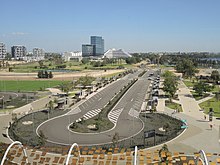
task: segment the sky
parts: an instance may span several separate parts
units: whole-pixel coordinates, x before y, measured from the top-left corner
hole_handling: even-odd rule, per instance
[[[81,51],[81,44],[90,44],[90,35],[102,36],[105,41],[105,50],[112,48],[121,48],[129,52],[192,52],[196,51],[203,52],[220,52],[220,0],[0,0],[1,4],[0,42],[5,43],[8,51],[10,51],[10,47],[14,45],[25,45],[30,52],[35,47],[44,48],[46,52]]]

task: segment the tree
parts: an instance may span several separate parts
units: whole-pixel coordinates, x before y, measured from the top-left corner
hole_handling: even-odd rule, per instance
[[[38,78],[43,78],[43,71],[38,71]]]
[[[41,69],[42,68],[43,68],[44,65],[43,60],[39,60],[41,61],[38,61],[38,63]]]
[[[61,89],[62,87],[62,92],[63,90],[66,94],[67,92],[67,96],[69,92],[72,88],[72,84],[70,83],[64,83],[66,84],[62,84]]]
[[[178,85],[177,78],[172,72],[168,71],[166,71],[163,75],[164,77],[163,90],[169,95],[170,99],[173,98],[178,88],[177,89]]]
[[[220,92],[216,92],[215,95],[216,102],[217,101],[219,101],[220,99]]]
[[[117,132],[116,131],[112,139],[113,145],[117,145],[119,140],[119,133]]]
[[[49,78],[53,78],[53,75],[51,71],[50,70],[48,77]]]
[[[192,78],[192,76],[194,76],[198,71],[196,68],[194,63],[189,59],[184,58],[184,59],[179,60],[176,65],[175,67],[176,71],[183,74],[183,77],[187,77]]]
[[[46,142],[47,137],[45,136],[42,130],[40,130],[39,133],[39,144],[40,146],[44,146]]]
[[[220,75],[218,71],[219,70],[213,70],[211,74],[211,79],[215,81],[215,82],[219,81],[220,77]]]
[[[81,77],[80,77],[76,83],[83,86],[83,87],[88,86],[92,85],[90,84],[96,79],[94,77],[88,76],[83,76]]]
[[[86,64],[89,63],[89,59],[88,58],[84,58],[81,60],[82,64]]]
[[[198,95],[201,96],[204,94],[202,93],[210,92],[212,88],[212,87],[208,85],[210,84],[207,84],[201,81],[199,81],[199,82],[195,84],[193,88]]]
[[[48,113],[50,113],[52,109],[53,110],[54,109],[54,105],[52,100],[51,100],[46,104],[46,108],[50,109],[49,110]]]

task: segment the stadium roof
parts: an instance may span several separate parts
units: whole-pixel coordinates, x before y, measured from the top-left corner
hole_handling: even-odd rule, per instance
[[[123,50],[121,49],[116,49],[118,50],[114,49],[110,49],[104,54],[103,58],[106,58],[104,57],[109,58],[126,58],[131,57],[131,55]]]

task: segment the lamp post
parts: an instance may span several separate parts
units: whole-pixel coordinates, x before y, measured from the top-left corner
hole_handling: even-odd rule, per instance
[[[34,115],[33,108],[30,108],[30,110],[32,114],[32,123],[33,121],[32,126],[33,132],[34,134]]]
[[[4,109],[4,97],[3,95],[1,99],[2,101],[2,109]]]

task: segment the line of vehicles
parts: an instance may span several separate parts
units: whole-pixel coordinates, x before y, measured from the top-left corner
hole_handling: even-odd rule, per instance
[[[157,106],[158,102],[159,90],[160,76],[158,72],[154,72],[156,73],[150,73],[149,78],[148,76],[148,80],[152,81],[151,82],[151,86],[150,84],[151,90],[150,89],[149,101],[148,99],[146,110],[149,111],[155,110],[153,109]]]

